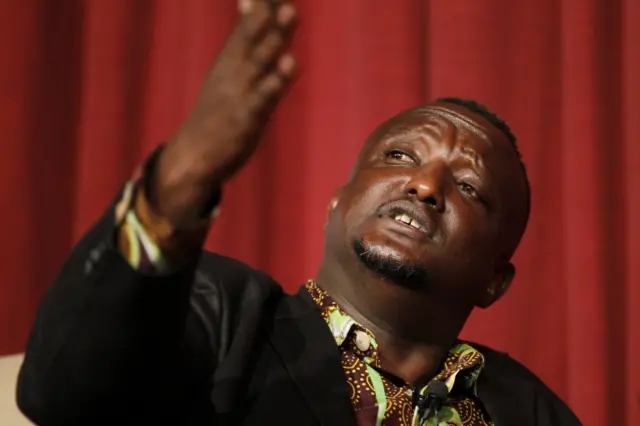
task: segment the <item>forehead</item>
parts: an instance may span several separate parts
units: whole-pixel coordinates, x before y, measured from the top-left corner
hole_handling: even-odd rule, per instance
[[[490,147],[494,150],[502,150],[506,148],[511,148],[505,151],[514,151],[506,136],[483,117],[456,105],[431,104],[427,106],[413,109],[403,112],[383,123],[370,135],[364,149],[374,146],[378,143],[406,135],[423,134],[441,141],[455,142],[462,145],[472,145],[477,149],[485,150]]]
[[[425,138],[440,143],[446,143],[459,149],[472,151],[480,157],[485,168],[486,176],[507,198],[518,198],[526,192],[526,187],[524,173],[519,156],[514,146],[504,133],[482,116],[457,105],[442,103],[435,103],[405,111],[383,123],[371,134],[362,150],[359,163],[387,146],[395,140],[418,143]],[[357,163],[354,173],[360,167]]]
[[[490,163],[506,163],[508,164],[496,164],[502,169],[510,163],[520,169],[520,160],[515,148],[504,133],[497,128],[482,116],[457,105],[442,103],[435,103],[408,110],[397,115],[383,123],[370,135],[361,152],[362,157],[394,140],[418,140],[422,138],[427,138],[443,143],[454,145],[463,150],[470,150],[483,157],[484,162],[488,165],[496,165]]]

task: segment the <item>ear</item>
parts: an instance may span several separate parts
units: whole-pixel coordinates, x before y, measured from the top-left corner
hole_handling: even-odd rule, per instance
[[[489,307],[503,296],[508,290],[515,276],[515,267],[511,262],[505,261],[506,262],[501,262],[496,271],[493,279],[485,289],[485,291],[480,296],[476,306],[484,309]]]
[[[324,228],[326,230],[327,225],[331,216],[331,215],[337,206],[339,202],[343,189],[344,188],[340,187],[335,190],[333,195],[327,207],[326,215],[325,219]]]

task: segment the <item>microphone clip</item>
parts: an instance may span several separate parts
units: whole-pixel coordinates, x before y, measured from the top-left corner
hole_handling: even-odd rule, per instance
[[[445,401],[448,395],[448,387],[441,381],[435,380],[430,382],[426,388],[423,388],[421,392],[417,391],[413,393],[414,413],[414,424],[424,425],[430,418],[438,413]]]

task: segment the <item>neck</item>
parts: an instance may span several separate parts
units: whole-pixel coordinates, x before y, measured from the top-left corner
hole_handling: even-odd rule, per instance
[[[349,274],[341,267],[329,267],[324,261],[316,278],[317,284],[327,292],[343,310],[375,335],[384,369],[409,383],[416,384],[426,382],[436,374],[449,350],[456,340],[472,309],[456,308],[436,298],[390,282],[361,267],[356,274]]]

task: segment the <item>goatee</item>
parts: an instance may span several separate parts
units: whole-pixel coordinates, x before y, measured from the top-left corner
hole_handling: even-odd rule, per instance
[[[410,264],[395,256],[393,252],[387,251],[377,246],[369,247],[360,240],[356,240],[353,245],[353,249],[360,260],[366,267],[378,275],[396,284],[420,290],[424,290],[427,282],[427,269],[421,265]]]

